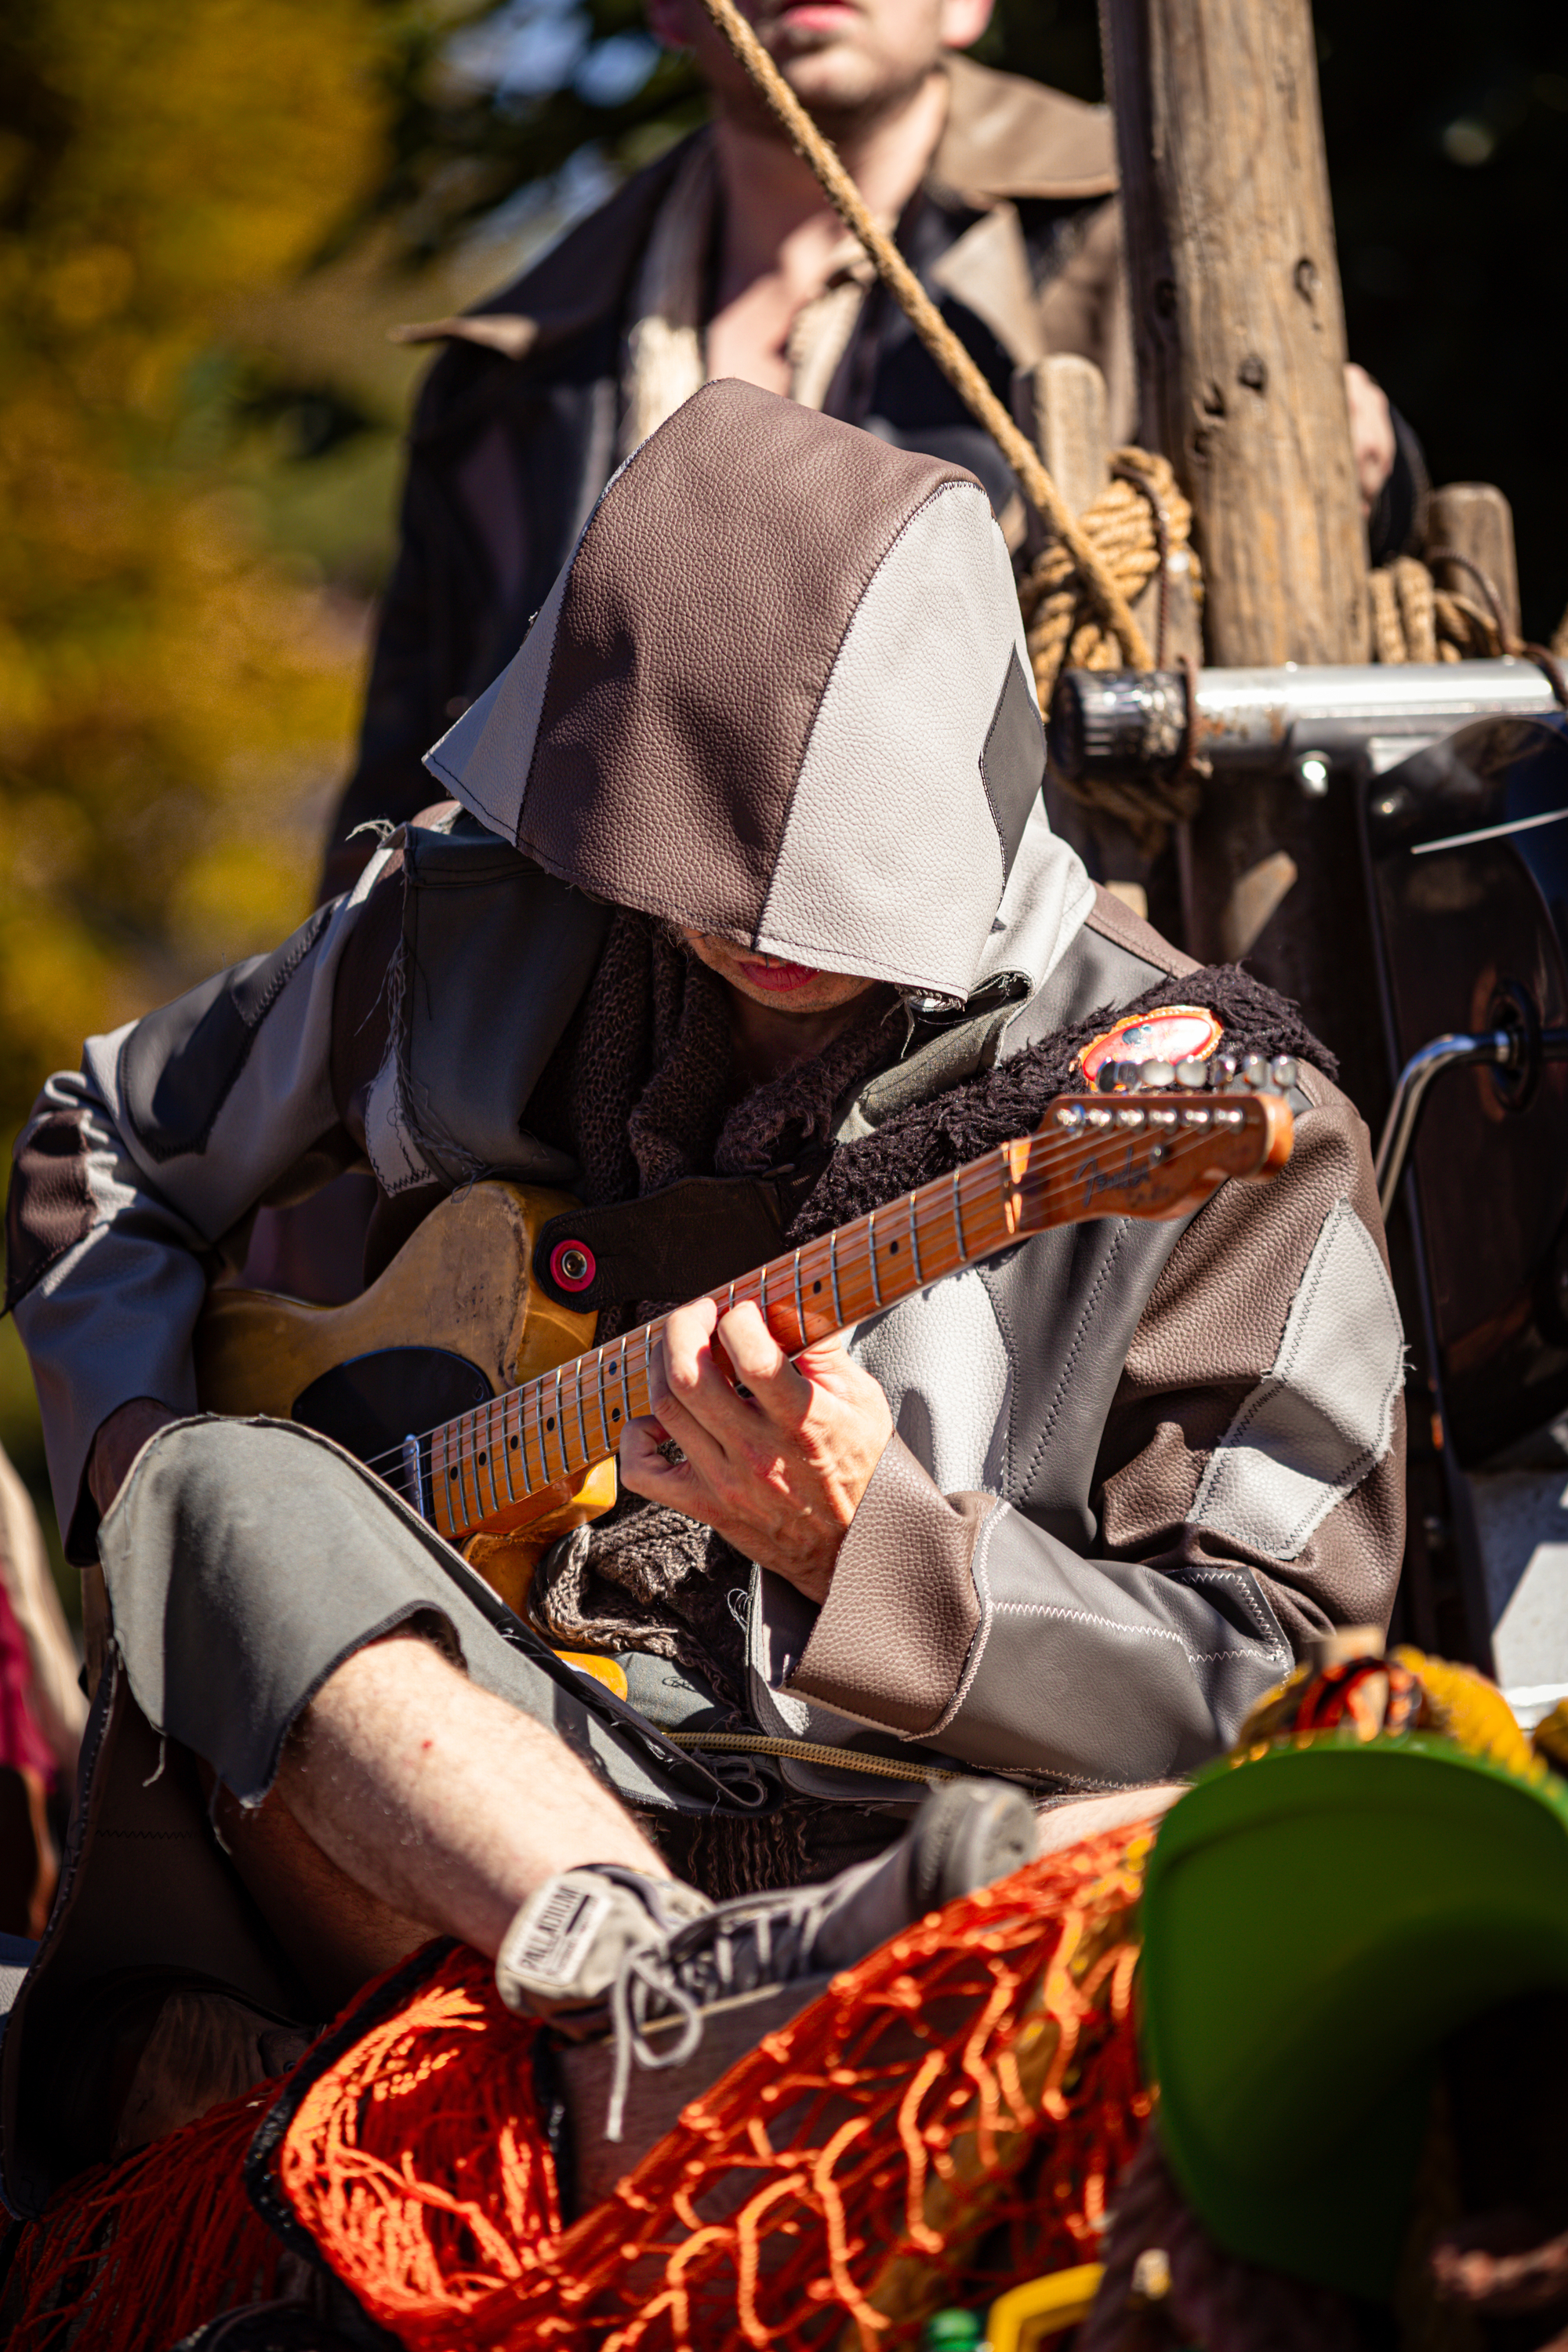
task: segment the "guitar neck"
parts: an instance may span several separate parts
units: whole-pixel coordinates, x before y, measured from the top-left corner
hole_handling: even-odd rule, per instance
[[[1055,1105],[1041,1130],[999,1148],[709,1294],[722,1310],[754,1302],[780,1346],[793,1355],[1042,1230],[1103,1216],[1174,1217],[1199,1204],[1227,1174],[1244,1174],[1289,1156],[1290,1113],[1276,1097],[1184,1097],[1110,1102],[1068,1098]],[[532,1495],[568,1484],[616,1453],[626,1423],[650,1413],[650,1384],[666,1323],[661,1317],[500,1395],[430,1433],[419,1478],[425,1516],[452,1542],[510,1517]]]

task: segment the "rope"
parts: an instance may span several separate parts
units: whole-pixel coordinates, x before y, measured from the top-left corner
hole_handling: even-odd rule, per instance
[[[1162,587],[1153,667],[1167,667],[1169,559],[1173,549],[1186,552],[1194,599],[1201,604],[1202,582],[1197,557],[1190,543],[1192,510],[1167,458],[1129,446],[1111,452],[1111,480],[1080,518],[1130,604],[1158,572]],[[1057,680],[1065,667],[1107,670],[1121,667],[1121,648],[1090,607],[1065,548],[1055,542],[1047,546],[1018,587],[1037,694],[1043,715],[1047,714]],[[1084,805],[1102,811],[1126,824],[1141,852],[1152,858],[1163,846],[1168,828],[1195,815],[1200,793],[1199,774],[1186,763],[1174,775],[1079,783],[1052,768],[1060,789]]]
[[[813,171],[831,205],[861,246],[931,357],[998,446],[1030,502],[1063,550],[1101,627],[1117,644],[1127,667],[1146,671],[1151,666],[1150,649],[1114,574],[1087,531],[1069,513],[1044,465],[884,230],[878,225],[833,147],[809,118],[732,0],[702,0],[703,5],[796,152]]]
[[[1152,2100],[1140,2080],[1134,2003],[1138,1899],[1151,1833],[1147,1823],[1103,1833],[928,1916],[850,1969],[704,2089],[610,2194],[563,2230],[534,2085],[536,2023],[502,2008],[489,1961],[458,1946],[411,1996],[319,2045],[294,2075],[289,2118],[267,2161],[268,2185],[371,2317],[410,2352],[907,2352],[931,2309],[990,2300],[1021,2281],[1094,2257],[1118,2179],[1143,2130]],[[59,2352],[35,2334],[25,2352]]]
[[[266,2080],[115,2165],[99,2165],[66,2183],[51,2199],[46,2218],[16,2229],[0,2324],[8,2352],[60,2352],[68,2345],[91,2346],[94,2352],[138,2352],[183,2341],[220,2311],[258,2304],[279,2291],[289,2261],[284,2247],[252,2207],[244,2182],[244,2156],[281,2087]]]
[[[858,242],[927,352],[998,446],[1052,538],[1018,588],[1037,694],[1043,717],[1062,668],[1164,667],[1169,552],[1187,549],[1195,594],[1202,591],[1190,542],[1192,512],[1167,459],[1133,447],[1114,452],[1110,486],[1075,520],[1040,458],[868,207],[836,151],[814,124],[732,0],[702,0],[703,6],[792,145],[813,172],[828,201]],[[1388,664],[1446,662],[1522,652],[1539,663],[1563,701],[1555,659],[1568,653],[1568,613],[1549,650],[1523,646],[1510,627],[1494,585],[1479,566],[1452,549],[1434,549],[1432,562],[1457,564],[1473,578],[1484,602],[1436,585],[1426,563],[1402,556],[1369,574],[1376,659]],[[1200,784],[1190,763],[1173,780],[1103,781],[1084,787],[1057,779],[1073,797],[1123,822],[1146,856],[1160,852],[1170,826],[1194,815]],[[1157,571],[1162,589],[1157,647],[1152,655],[1131,607]]]
[[[1490,658],[1526,650],[1508,625],[1495,586],[1480,568],[1454,550],[1429,550],[1433,562],[1457,564],[1474,578],[1485,604],[1459,593],[1437,587],[1426,563],[1409,556],[1397,557],[1370,572],[1375,658],[1385,664],[1454,662],[1466,658]]]
[[[1564,676],[1559,655],[1568,648],[1568,614],[1549,647],[1522,640],[1509,622],[1494,583],[1481,567],[1455,549],[1436,546],[1426,550],[1429,563],[1457,565],[1472,578],[1485,601],[1485,608],[1463,594],[1436,587],[1427,562],[1402,556],[1370,572],[1375,657],[1384,664],[1447,662],[1506,656],[1527,657],[1542,671],[1560,707],[1568,711],[1568,679]]]
[[[889,1759],[832,1747],[757,1734],[701,1732],[694,1733],[669,1732],[665,1735],[675,1744],[688,1749],[757,1753],[825,1765],[876,1776],[934,1785],[956,1780],[963,1777],[957,1772]]]
[[[1163,567],[1162,558],[1173,548],[1189,549],[1192,511],[1168,460],[1133,446],[1111,452],[1111,481],[1079,518],[1126,601],[1131,602]],[[1121,647],[1091,606],[1068,550],[1058,541],[1047,546],[1018,588],[1037,688],[1044,710],[1062,667],[1110,669],[1120,666]],[[1167,613],[1163,609],[1153,658],[1154,667],[1164,667]]]

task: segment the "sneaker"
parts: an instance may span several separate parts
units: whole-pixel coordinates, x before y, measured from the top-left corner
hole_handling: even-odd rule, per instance
[[[641,2103],[639,2148],[652,2144],[691,2096],[824,1988],[828,1979],[930,1912],[1024,1865],[1037,1852],[1036,1818],[1028,1799],[1005,1783],[968,1780],[949,1784],[926,1800],[903,1838],[887,1853],[821,1885],[741,1897],[714,1906],[689,1888],[614,1866],[591,1866],[553,1880],[529,1900],[506,1937],[497,1965],[498,1984],[510,2007],[548,2016],[558,2032],[597,2050],[568,2056],[563,2071],[577,2131],[580,2175],[591,2175],[580,2124],[585,2095],[611,2065],[604,2141],[621,2144],[633,2066],[674,2077],[664,2098]]]
[[[503,1941],[496,1963],[497,1987],[509,2008],[551,2019],[566,2033],[578,2037],[602,2020],[605,2002],[633,1956],[666,1945],[679,1931],[713,1910],[709,1900],[677,1879],[656,1879],[621,1864],[583,1864],[547,1882],[518,1912]]]

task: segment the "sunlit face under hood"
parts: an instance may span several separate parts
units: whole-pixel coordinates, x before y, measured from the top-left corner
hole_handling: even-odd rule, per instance
[[[1020,837],[1037,800],[1046,761],[1008,557],[984,490],[971,475],[732,380],[709,384],[644,443],[611,482],[517,657],[426,758],[433,774],[487,824],[554,875],[591,893],[806,965],[878,977],[908,990],[963,999],[972,989]]]

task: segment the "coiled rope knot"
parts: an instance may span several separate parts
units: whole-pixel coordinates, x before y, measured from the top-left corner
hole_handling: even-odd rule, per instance
[[[1168,586],[1172,572],[1184,571],[1195,605],[1201,606],[1203,583],[1199,561],[1191,542],[1192,509],[1166,457],[1128,446],[1110,453],[1111,480],[1078,519],[1079,527],[1129,606],[1159,572],[1161,592],[1153,665],[1165,667]],[[1098,611],[1070,548],[1054,537],[1018,584],[1036,691],[1042,714],[1047,713],[1057,680],[1064,668],[1118,669],[1126,664],[1122,647]],[[1061,788],[1082,803],[1112,814],[1127,825],[1142,853],[1153,856],[1163,845],[1169,827],[1196,814],[1199,777],[1190,766],[1173,778],[1145,777],[1119,782],[1098,777],[1091,785],[1079,785],[1054,770]]]
[[[1474,578],[1480,600],[1437,586],[1426,563],[1411,556],[1397,557],[1370,572],[1373,639],[1376,659],[1384,664],[1456,662],[1465,658],[1489,658],[1523,650],[1520,640],[1508,625],[1496,591],[1488,576],[1454,550],[1430,550],[1433,562],[1458,564]]]
[[[1568,614],[1549,647],[1522,639],[1510,620],[1493,581],[1481,567],[1455,549],[1430,546],[1426,562],[1405,555],[1370,572],[1374,658],[1384,664],[1452,663],[1469,658],[1522,656],[1533,662],[1546,678],[1560,707],[1568,711],[1568,679],[1563,665],[1568,651]],[[1427,564],[1458,567],[1473,581],[1479,600],[1437,585]]]
[[[1062,667],[1150,669],[1165,666],[1165,604],[1173,555],[1185,551],[1194,595],[1201,588],[1190,543],[1191,510],[1166,459],[1132,447],[1114,452],[1111,483],[1081,516],[1074,517],[1039,457],[864,199],[838,155],[803,108],[734,0],[702,0],[702,5],[795,150],[813,171],[826,198],[861,246],[925,350],[1001,451],[1049,540],[1020,586],[1020,599],[1042,716]],[[1425,565],[1405,558],[1370,575],[1377,657],[1386,662],[1451,660],[1520,651],[1537,661],[1566,709],[1568,692],[1558,651],[1520,645],[1505,621],[1495,590],[1478,567],[1453,551],[1431,550],[1433,562],[1457,563],[1472,576],[1489,612],[1466,595],[1436,587]],[[1158,855],[1172,826],[1196,814],[1200,771],[1189,759],[1172,779],[1097,780],[1083,789],[1057,779],[1074,797],[1124,822],[1145,856]],[[1156,648],[1151,652],[1131,604],[1158,570],[1163,581]],[[1568,638],[1567,615],[1558,639]]]

